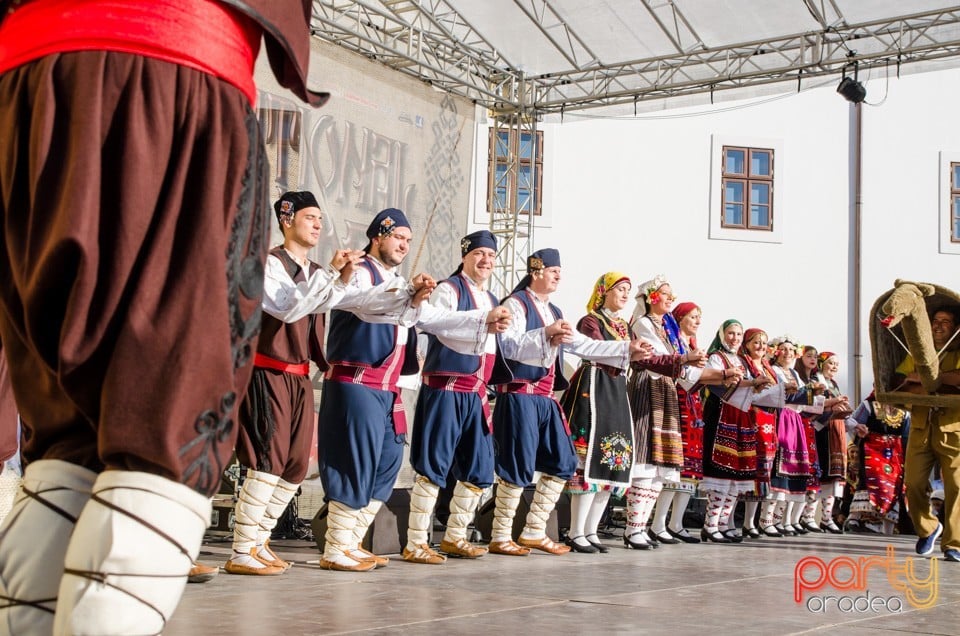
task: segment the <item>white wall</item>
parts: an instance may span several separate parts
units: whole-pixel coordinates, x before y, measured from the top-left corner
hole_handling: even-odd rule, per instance
[[[706,345],[723,319],[737,317],[747,326],[763,327],[772,337],[787,332],[807,343],[842,354],[841,386],[853,395],[852,378],[852,207],[850,191],[850,108],[830,82],[824,87],[742,108],[745,103],[725,103],[712,112],[684,118],[592,119],[540,124],[545,136],[544,227],[538,227],[533,246],[559,248],[564,266],[564,279],[554,301],[574,320],[581,316],[594,281],[604,271],[623,270],[637,284],[659,273],[667,274],[680,300],[693,300],[704,308],[704,324],[699,339]],[[873,301],[898,277],[935,282],[957,291],[957,255],[939,254],[940,151],[960,151],[960,128],[955,121],[955,98],[960,97],[960,70],[925,74],[867,81],[868,102],[878,102],[888,93],[883,105],[863,107],[863,125],[862,386],[865,395],[872,380],[866,322]],[[780,194],[775,222],[783,224],[782,243],[766,243],[710,239],[708,234],[711,194],[712,138],[777,141],[775,186]],[[477,173],[471,229],[483,226],[486,184],[486,146],[482,130],[477,148]],[[665,114],[675,115],[706,110],[699,108]]]

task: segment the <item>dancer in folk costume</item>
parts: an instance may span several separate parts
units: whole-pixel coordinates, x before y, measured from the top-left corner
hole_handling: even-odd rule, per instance
[[[818,523],[816,518],[820,497],[820,477],[822,473],[820,460],[817,452],[816,431],[814,424],[815,418],[822,414],[826,399],[824,393],[826,386],[816,378],[819,365],[818,360],[819,353],[813,345],[805,345],[794,366],[795,370],[806,390],[807,400],[807,407],[800,412],[804,427],[804,433],[807,440],[810,465],[810,474],[804,499],[804,504],[799,511],[794,510],[793,527],[799,526],[811,533],[820,533],[825,532]]]
[[[255,110],[254,66],[263,40],[276,79],[306,102],[319,107],[328,96],[307,91],[311,3],[306,0],[165,1],[4,2],[0,17],[0,220],[5,233],[0,248],[0,331],[24,428],[23,456],[27,463],[21,492],[0,534],[0,633],[160,634],[177,605],[211,515],[211,499],[237,439],[236,411],[251,375],[259,325],[268,210],[267,162]]]
[[[836,523],[833,517],[835,501],[842,496],[846,482],[847,437],[848,429],[852,431],[854,424],[848,423],[847,418],[852,412],[848,397],[842,393],[835,379],[839,366],[839,359],[834,352],[825,351],[820,353],[818,357],[819,370],[815,377],[817,381],[824,385],[824,412],[814,420],[817,449],[821,472],[820,480],[821,529],[837,535],[843,531]]]
[[[676,383],[683,449],[683,465],[681,469],[681,489],[672,495],[672,510],[666,530],[673,537],[685,543],[701,543],[701,538],[690,534],[683,525],[683,517],[691,496],[696,492],[703,477],[703,408],[700,389],[702,384],[722,381],[722,371],[692,366],[687,369],[689,379],[696,382],[692,387],[680,380]],[[681,345],[688,351],[698,349],[696,338],[702,319],[702,310],[694,302],[682,302],[674,307],[672,314],[679,326]],[[661,512],[661,504],[658,499],[654,521],[666,515],[666,511]],[[661,492],[661,498],[668,491]],[[671,502],[667,501],[664,508]]]
[[[749,412],[751,405],[782,406],[785,398],[784,385],[776,383],[766,374],[751,375],[742,358],[736,353],[743,342],[743,330],[740,321],[729,319],[722,324],[708,350],[710,355],[706,368],[721,370],[721,380],[708,388],[708,396],[704,408],[704,477],[700,489],[707,494],[708,504],[701,539],[722,543],[743,540],[736,530],[729,527],[737,496],[743,492],[753,492],[756,487],[757,455],[757,427]]]
[[[811,467],[806,429],[800,412],[808,408],[808,386],[804,384],[794,366],[797,356],[797,343],[789,336],[782,336],[776,339],[776,350],[773,367],[779,382],[790,383],[797,389],[787,395],[787,403],[783,408],[775,410],[776,420],[776,449],[770,480],[770,493],[764,502],[760,515],[759,530],[766,536],[779,536],[795,534],[806,534],[807,530],[800,525],[799,521],[810,476]]]
[[[565,484],[575,473],[578,463],[566,421],[553,393],[569,386],[562,374],[562,354],[566,352],[622,370],[627,368],[631,360],[649,357],[652,348],[640,341],[592,339],[574,330],[549,299],[561,280],[560,253],[553,248],[535,251],[527,260],[527,274],[504,302],[514,319],[501,341],[506,364],[495,369],[494,383],[499,393],[494,410],[494,434],[497,447],[496,468],[498,479],[490,552],[525,557],[533,548],[552,554],[565,554],[572,548],[555,542],[545,534],[547,522]],[[536,471],[541,473],[524,529],[517,541],[513,541],[513,523],[523,487],[531,482]],[[523,356],[531,343],[538,343],[539,353],[534,357]]]
[[[674,544],[682,542],[666,532],[666,516],[674,496],[681,489],[680,470],[683,464],[683,451],[677,390],[677,381],[688,389],[696,383],[707,354],[700,350],[687,350],[676,321],[670,313],[675,299],[671,286],[664,276],[658,276],[639,286],[631,328],[633,336],[650,342],[654,346],[655,357],[634,364],[628,387],[634,423],[634,434],[637,442],[631,486],[627,494],[627,522],[624,534],[624,546],[634,549],[646,549],[659,543]],[[653,528],[648,529],[649,518],[664,488],[667,494],[663,495]]]
[[[439,283],[430,298],[431,304],[448,311],[484,310],[497,313],[499,320],[487,324],[483,337],[471,342],[457,342],[444,335],[428,335],[429,344],[422,370],[423,380],[415,411],[410,460],[416,474],[411,496],[407,541],[402,555],[406,561],[425,564],[442,564],[445,560],[443,554],[464,558],[479,558],[488,550],[467,540],[467,530],[484,490],[494,483],[494,454],[491,410],[487,401],[487,387],[498,351],[496,334],[505,331],[510,321],[509,313],[486,288],[495,264],[497,244],[495,235],[483,229],[466,236],[460,242],[462,263],[451,277]],[[430,547],[431,518],[440,491],[449,475],[456,479],[445,533],[437,552]]]
[[[290,566],[268,547],[271,532],[305,477],[314,427],[313,388],[309,378],[309,366],[311,359],[324,372],[327,366],[323,356],[324,312],[344,300],[355,262],[364,254],[358,250],[337,250],[328,267],[322,267],[308,258],[308,253],[318,242],[322,228],[322,213],[313,193],[292,191],[283,194],[273,205],[284,242],[270,251],[266,264],[263,301],[263,316],[251,383],[239,410],[240,433],[237,444],[237,454],[241,465],[249,467],[235,506],[233,554],[223,567],[229,574],[276,575]],[[385,293],[381,297],[395,305],[403,301],[397,294]],[[358,302],[374,294],[355,294],[351,305],[357,310]]]
[[[633,427],[626,390],[626,376],[623,369],[584,359],[570,381],[570,386],[561,398],[561,405],[570,427],[571,437],[578,460],[577,472],[566,484],[565,490],[571,497],[571,518],[567,544],[576,552],[607,552],[609,548],[600,541],[597,531],[612,492],[622,494],[630,484],[634,448]],[[577,330],[593,340],[630,340],[628,323],[618,315],[630,298],[631,282],[626,275],[618,272],[608,272],[597,280],[587,306],[587,314],[577,322]]]
[[[378,213],[368,226],[366,253],[355,268],[351,284],[363,291],[383,284],[411,301],[409,308],[392,320],[372,322],[370,318],[337,309],[332,311],[328,342],[329,370],[326,375],[319,415],[320,474],[327,502],[327,528],[320,568],[347,571],[366,571],[387,565],[387,558],[364,551],[360,546],[379,509],[391,494],[402,463],[402,452],[407,430],[405,413],[397,384],[400,375],[418,372],[415,326],[463,346],[462,352],[473,352],[485,342],[488,321],[497,321],[496,313],[479,310],[451,312],[423,303],[436,284],[428,275],[418,274],[409,283],[396,271],[408,253],[412,234],[407,218],[399,209],[389,208]]]
[[[855,422],[856,443],[858,462],[856,471],[848,471],[850,483],[853,494],[847,526],[852,530],[871,530],[891,536],[899,519],[899,501],[903,492],[904,449],[910,425],[910,413],[903,409],[877,401],[872,391],[848,419]]]

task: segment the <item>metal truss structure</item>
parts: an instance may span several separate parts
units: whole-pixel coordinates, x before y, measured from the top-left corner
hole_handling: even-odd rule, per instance
[[[587,3],[546,0],[499,0],[497,7],[511,12],[500,21],[522,22],[530,41],[545,42],[552,67],[524,73],[525,60],[513,59],[524,46],[494,46],[495,33],[475,28],[466,17],[484,10],[477,7],[492,0],[314,0],[312,22],[315,36],[356,52],[445,91],[465,97],[487,108],[496,126],[533,127],[542,115],[630,104],[724,91],[740,95],[745,89],[790,81],[799,86],[807,79],[838,74],[855,67],[862,71],[877,67],[915,67],[960,56],[960,6],[943,7],[937,1],[905,0],[895,5],[897,14],[856,21],[845,16],[843,8],[864,14],[870,3],[855,4],[844,0],[798,0],[788,7],[799,16],[796,32],[710,44],[701,35],[718,18],[697,13],[710,3],[697,4],[683,0],[635,0],[619,3],[609,0],[602,5],[624,11],[642,7],[640,31],[664,45],[653,56],[637,59],[600,59],[596,52],[597,25],[571,18]],[[501,281],[507,281],[526,254],[513,243],[526,232],[527,246],[532,242],[532,222],[514,210],[497,210],[491,217],[491,229],[507,242],[501,257]],[[785,7],[784,3],[741,3],[758,23]],[[738,33],[748,33],[734,16],[723,16]]]

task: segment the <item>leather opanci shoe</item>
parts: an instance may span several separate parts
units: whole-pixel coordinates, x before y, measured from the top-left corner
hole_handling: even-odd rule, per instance
[[[439,547],[439,551],[452,557],[474,559],[487,554],[489,548],[475,545],[465,539],[461,538],[453,541],[442,540]]]
[[[356,561],[348,556],[347,560],[353,563],[329,560],[322,557],[319,564],[320,569],[337,571],[354,572],[365,572],[375,569],[376,565],[373,561]]]
[[[491,541],[488,545],[489,553],[513,556],[527,556],[531,552],[530,548],[522,546],[511,540],[504,541]]]
[[[402,552],[402,556],[404,560],[413,563],[437,565],[442,564],[446,561],[446,557],[436,552],[427,543],[414,544],[413,549],[404,548]]]
[[[540,538],[532,539],[521,537],[518,538],[517,543],[522,546],[556,555],[561,555],[570,552],[570,547],[556,542],[546,536]]]

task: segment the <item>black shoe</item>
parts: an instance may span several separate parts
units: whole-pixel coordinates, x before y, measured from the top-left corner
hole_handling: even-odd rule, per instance
[[[792,524],[791,527],[797,535],[805,535],[810,532],[800,524]]]
[[[680,531],[676,532],[669,528],[667,528],[667,532],[672,536],[677,539],[685,543],[695,544],[702,543],[700,539],[692,535],[688,532],[686,528],[682,528]]]
[[[761,528],[761,532],[762,532],[764,536],[778,538],[783,536],[776,528],[776,527],[772,525]]]
[[[599,553],[609,553],[609,547],[599,541],[599,537],[595,534],[587,535],[585,537],[590,544],[597,549]],[[590,537],[594,537],[596,540],[591,539]]]
[[[678,544],[682,542],[669,534],[665,532],[660,533],[656,533],[651,530],[648,530],[648,537],[652,542],[666,544]]]
[[[758,529],[754,528],[746,529],[746,537],[753,539],[757,539],[763,536]]]
[[[722,534],[718,531],[709,532],[705,527],[701,531],[701,537],[702,541],[707,542],[707,541],[717,543],[731,543],[731,540]]]
[[[743,540],[743,536],[737,533],[736,529],[731,528],[720,533],[727,538],[730,542],[735,543],[741,543]]]
[[[782,536],[786,537],[791,536],[795,536],[796,533],[791,530],[789,530],[781,524],[773,526]]]
[[[571,549],[572,551],[582,553],[599,553],[600,551],[597,547],[590,543],[585,546],[577,543],[576,539],[585,537],[579,536],[581,537],[567,538],[565,542]]]
[[[814,522],[810,521],[801,521],[800,526],[806,530],[811,533],[821,533],[823,532]]]
[[[630,536],[624,535],[623,539],[625,548],[629,549],[642,550],[647,550],[655,548],[657,544],[635,542],[631,540],[633,535]]]
[[[843,531],[832,519],[825,523],[821,521],[821,529],[827,532],[834,534],[842,534]]]

